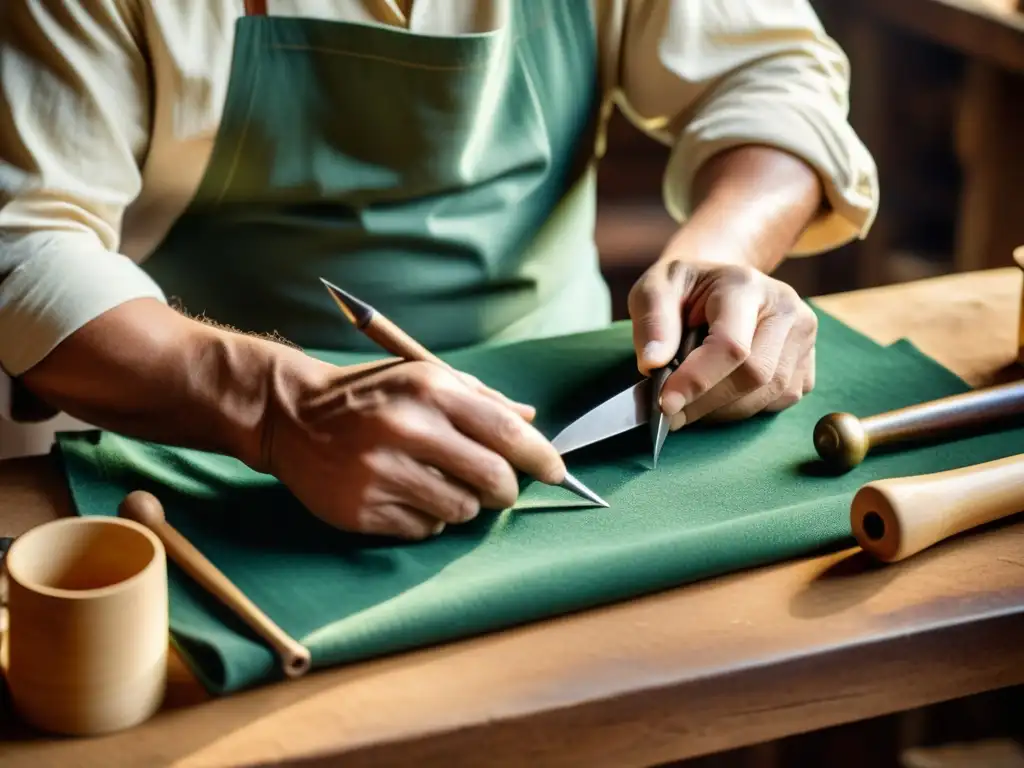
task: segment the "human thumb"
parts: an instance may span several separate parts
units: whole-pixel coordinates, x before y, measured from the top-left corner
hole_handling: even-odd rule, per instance
[[[681,323],[681,290],[674,282],[652,276],[643,278],[635,285],[629,296],[628,306],[633,328],[633,340],[639,370],[646,376],[652,370],[666,366],[673,358],[680,345]]]

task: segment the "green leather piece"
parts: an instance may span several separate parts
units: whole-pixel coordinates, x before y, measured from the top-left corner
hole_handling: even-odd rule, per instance
[[[316,521],[275,481],[224,457],[143,443],[112,434],[62,435],[59,443],[77,511],[85,515],[112,515],[126,493],[141,487],[158,494],[170,520],[269,616],[311,649],[316,667],[322,668],[458,639],[630,598],[693,581],[852,543],[848,519],[850,496],[863,482],[883,477],[936,471],[994,459],[1020,450],[1022,428],[872,456],[849,474],[831,477],[816,464],[810,433],[819,416],[838,409],[862,416],[964,391],[966,384],[904,342],[883,348],[820,312],[817,389],[797,405],[781,413],[727,426],[686,428],[669,436],[657,470],[650,469],[651,441],[644,427],[566,457],[573,473],[611,503],[611,509],[590,508],[564,490],[526,481],[517,509],[485,513],[468,525],[450,527],[438,538],[422,543],[395,543],[340,533]],[[538,424],[549,437],[593,403],[637,379],[628,323],[619,323],[601,331],[533,341],[487,345],[446,355],[450,363],[539,408]],[[170,569],[171,627],[174,640],[212,692],[225,693],[279,678],[271,652],[172,565]],[[344,363],[346,356],[322,354],[324,358]]]

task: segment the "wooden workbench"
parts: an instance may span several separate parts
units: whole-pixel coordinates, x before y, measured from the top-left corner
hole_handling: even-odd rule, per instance
[[[465,766],[555,765],[642,766],[734,747],[1024,682],[1024,520],[951,541],[899,565],[877,568],[853,550],[716,579],[651,597],[485,637],[337,670],[210,702],[176,660],[167,708],[151,721],[131,731],[92,740],[53,740],[20,731],[8,721],[0,735],[0,764],[6,768],[62,766],[215,766],[243,764]],[[1021,271],[1006,269],[827,297],[820,306],[884,343],[907,335],[924,351],[977,385],[1006,378],[1015,357],[1021,289]],[[12,535],[69,510],[63,480],[45,460],[0,464],[0,535]]]

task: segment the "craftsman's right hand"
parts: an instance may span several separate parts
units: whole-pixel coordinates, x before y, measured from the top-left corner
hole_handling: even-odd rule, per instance
[[[510,508],[518,498],[517,469],[543,482],[560,483],[566,470],[559,454],[531,423],[533,409],[508,399],[469,376],[430,363],[386,361],[351,367],[338,367],[311,361],[300,373],[274,376],[272,406],[264,417],[262,454],[265,470],[279,478],[313,514],[337,528],[353,532],[417,540],[439,533],[446,524],[464,523],[475,518],[481,509]]]

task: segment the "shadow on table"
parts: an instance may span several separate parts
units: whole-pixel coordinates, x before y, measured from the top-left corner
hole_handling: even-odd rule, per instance
[[[900,569],[882,565],[861,549],[856,549],[833,563],[795,594],[790,603],[790,614],[796,617],[806,619],[815,619],[840,613],[850,608],[863,603],[880,592],[898,576]]]
[[[863,550],[856,549],[828,566],[791,599],[790,614],[799,618],[814,619],[837,614],[865,603],[898,579],[908,577],[915,571],[929,565],[938,558],[949,556],[950,552],[971,538],[986,535],[1019,521],[1022,516],[1017,515],[1006,519],[994,521],[953,536],[900,562],[887,564],[876,560]]]

